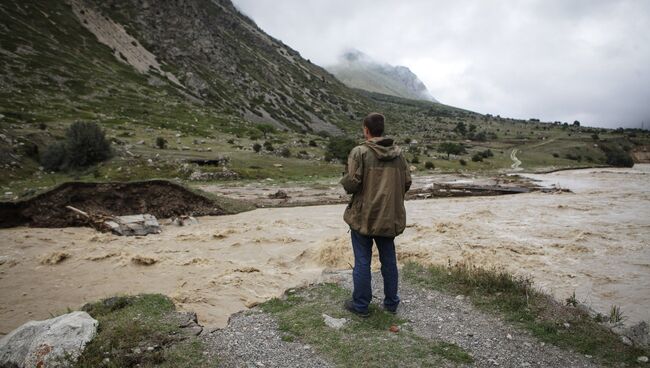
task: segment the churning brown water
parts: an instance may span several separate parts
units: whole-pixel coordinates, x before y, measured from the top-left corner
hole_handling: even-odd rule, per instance
[[[209,326],[224,326],[230,314],[282,293],[285,289],[321,280],[323,269],[346,269],[352,262],[347,230],[342,220],[343,205],[265,209],[229,216],[200,218],[200,225],[181,227],[166,226],[161,234],[138,238],[123,238],[85,228],[45,229],[19,228],[0,230],[0,335],[31,319],[43,319],[90,301],[117,294],[156,292],[170,295],[182,309],[197,311],[200,321]],[[574,193],[553,194],[533,193],[508,196],[441,199],[407,202],[409,228],[397,240],[400,261],[415,260],[426,263],[467,261],[477,265],[503,267],[513,272],[531,275],[537,285],[563,299],[573,293],[599,311],[607,312],[612,305],[619,305],[632,322],[650,317],[650,165],[638,165],[632,169],[607,169],[568,171],[532,176],[548,185],[555,184],[572,189]]]

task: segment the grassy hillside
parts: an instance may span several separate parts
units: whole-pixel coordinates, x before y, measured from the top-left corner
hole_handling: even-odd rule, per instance
[[[187,182],[249,180],[311,181],[340,176],[341,163],[327,160],[331,155],[327,148],[342,135],[361,141],[361,117],[373,110],[387,114],[387,134],[395,136],[418,172],[467,171],[497,172],[511,169],[513,152],[523,170],[539,170],[609,164],[604,146],[624,152],[650,146],[650,140],[646,132],[594,129],[564,124],[549,124],[483,115],[442,104],[407,99],[349,89],[319,67],[301,58],[297,52],[267,35],[225,0],[213,2],[194,0],[151,7],[140,1],[73,2],[76,10],[68,3],[31,1],[0,3],[0,152],[0,166],[5,174],[0,179],[5,200],[17,198],[71,179],[92,181],[133,180],[163,177]],[[48,145],[63,140],[66,127],[78,120],[95,122],[105,130],[115,154],[111,160],[87,168],[55,173],[42,171],[40,162]],[[101,42],[88,28],[99,23],[92,12],[123,28],[134,49],[152,53],[160,66],[139,72],[126,54]],[[440,149],[450,142],[463,146],[462,153],[448,155]],[[199,166],[191,160],[227,158],[216,165]],[[472,157],[489,151],[491,155],[472,162]],[[156,140],[165,140],[165,147],[157,147]]]

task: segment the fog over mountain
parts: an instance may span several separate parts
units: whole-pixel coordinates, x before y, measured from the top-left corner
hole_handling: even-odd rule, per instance
[[[435,97],[445,103],[481,112],[521,118],[568,121],[579,120],[585,124],[606,127],[639,127],[644,120],[646,129],[650,124],[650,16],[650,2],[641,0],[605,1],[531,1],[514,3],[506,0],[472,1],[411,0],[399,2],[392,0],[323,1],[309,0],[234,0],[235,4],[271,35],[280,39],[319,65],[333,65],[344,50],[354,48],[362,50],[374,59],[408,67],[421,79]]]
[[[327,66],[326,69],[336,76],[339,80],[350,87],[406,98],[437,102],[420,79],[408,67],[402,66],[395,66],[374,60],[360,50],[350,49],[343,53],[336,64]]]

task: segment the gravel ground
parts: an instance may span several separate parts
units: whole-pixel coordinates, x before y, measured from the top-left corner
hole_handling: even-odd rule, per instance
[[[220,367],[298,367],[302,368],[321,367],[332,367],[334,366],[316,354],[311,346],[295,342],[287,342],[282,340],[277,323],[272,317],[255,309],[250,311],[242,312],[235,314],[231,317],[227,328],[214,331],[204,336],[205,341],[210,355],[218,361]]]
[[[462,296],[455,296],[408,285],[401,281],[400,286],[400,297],[402,301],[397,315],[407,320],[415,333],[423,337],[452,342],[469,352],[475,360],[472,366],[481,367],[595,367],[600,366],[583,355],[561,349],[552,345],[541,343],[528,333],[513,327],[496,317],[477,310]],[[380,274],[373,274],[373,302],[381,304],[383,297],[383,281]],[[341,285],[352,290],[352,274],[348,272],[339,275]]]
[[[422,337],[453,342],[470,353],[474,359],[473,367],[597,367],[588,357],[539,342],[527,332],[515,328],[496,317],[477,310],[463,296],[455,296],[411,286],[402,282],[400,286],[400,296],[402,300],[398,313],[416,333]],[[310,346],[296,342],[283,342],[276,321],[270,316],[255,309],[251,311],[236,314],[231,317],[227,328],[203,335],[211,353],[223,367],[329,367],[333,365],[317,354]],[[330,279],[349,289],[352,287],[351,272],[331,273]],[[380,303],[383,297],[381,274],[373,274],[373,286],[374,302]]]

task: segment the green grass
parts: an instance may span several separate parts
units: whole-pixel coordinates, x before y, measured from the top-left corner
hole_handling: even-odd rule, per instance
[[[371,305],[370,318],[365,319],[355,316],[343,309],[342,304],[349,296],[349,291],[335,284],[321,284],[288,294],[286,298],[270,300],[260,306],[262,310],[277,317],[284,341],[298,341],[309,344],[340,367],[438,367],[444,361],[460,364],[473,362],[471,356],[459,347],[451,343],[426,339],[416,335],[405,325],[405,321],[392,314],[386,313]],[[345,318],[350,321],[340,331],[327,327],[323,320],[323,313],[335,318]],[[389,332],[389,328],[393,325],[403,326],[398,333]]]
[[[95,338],[88,344],[83,353],[73,366],[77,368],[104,367],[214,367],[217,362],[209,362],[203,354],[204,348],[201,340],[193,336],[185,335],[170,316],[175,310],[173,302],[165,296],[156,294],[143,294],[145,295],[116,297],[110,305],[102,301],[83,307],[91,316],[99,321],[98,332]],[[155,347],[150,352],[147,347]]]
[[[514,276],[502,270],[480,268],[464,264],[449,266],[432,266],[426,267],[413,263],[405,264],[402,274],[408,282],[437,290],[469,296],[472,303],[480,309],[503,316],[506,320],[529,331],[540,340],[557,346],[593,356],[604,364],[611,365],[637,365],[637,357],[650,354],[648,350],[627,346],[623,344],[618,336],[600,324],[586,312],[581,309],[561,304],[548,295],[533,288],[530,279]],[[565,328],[564,323],[569,323],[570,327]]]

